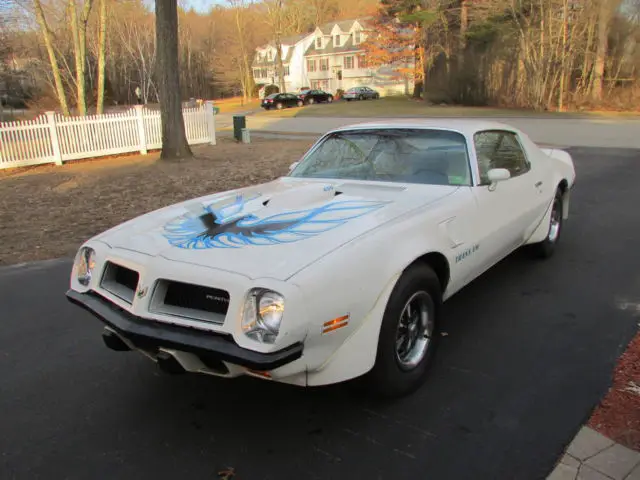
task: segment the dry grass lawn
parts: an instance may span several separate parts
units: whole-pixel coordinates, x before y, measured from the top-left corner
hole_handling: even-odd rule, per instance
[[[71,163],[60,167],[48,166],[0,172],[0,265],[47,259],[73,255],[81,243],[92,236],[135,216],[174,203],[202,195],[271,180],[287,172],[288,166],[311,146],[312,140],[289,140],[253,139],[251,145],[238,144],[228,138],[219,138],[217,146],[194,147],[195,160],[176,163],[160,162],[158,153],[142,156],[111,158]]]

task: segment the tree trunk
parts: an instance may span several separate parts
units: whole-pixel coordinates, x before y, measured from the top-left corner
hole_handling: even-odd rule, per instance
[[[77,100],[77,106],[80,114],[85,116],[87,112],[86,103],[86,79],[85,75],[86,69],[86,33],[88,18],[92,5],[92,0],[85,1],[80,21],[78,19],[75,0],[69,0],[68,5],[71,18],[71,30],[74,48],[76,76]]]
[[[46,48],[49,58],[53,74],[56,93],[63,114],[69,116],[70,113],[63,85],[59,67],[52,40],[50,31],[47,23],[44,14],[40,0],[34,0],[35,11],[37,22],[41,28]]]
[[[565,109],[565,104],[564,100],[566,87],[567,73],[567,62],[569,54],[567,49],[568,41],[568,6],[569,0],[564,0],[563,5],[562,23],[563,27],[562,34],[562,53],[560,77],[560,85],[558,95],[558,111],[563,112]]]
[[[162,152],[160,158],[165,160],[192,158],[192,153],[186,138],[185,128],[180,95],[180,74],[178,58],[178,25],[177,0],[156,0],[156,33],[157,55],[157,74],[162,130]]]
[[[608,40],[610,13],[610,8],[608,0],[600,0],[600,6],[598,18],[597,48],[593,71],[592,100],[601,101],[603,92],[604,82],[604,74],[608,45]]]
[[[106,11],[106,0],[100,0],[99,23],[99,53],[98,60],[97,101],[96,108],[97,114],[102,114],[104,110],[105,76],[106,41],[107,30],[106,27],[107,18]]]
[[[465,56],[466,42],[466,34],[468,29],[469,17],[469,0],[462,0],[460,6],[460,29],[459,34],[457,62],[458,69],[458,73],[462,72],[464,63]]]
[[[279,81],[279,88],[281,93],[286,93],[286,90],[284,74],[284,69],[282,57],[282,46],[280,40],[279,33],[275,40],[277,50],[276,55],[276,63],[277,73]]]

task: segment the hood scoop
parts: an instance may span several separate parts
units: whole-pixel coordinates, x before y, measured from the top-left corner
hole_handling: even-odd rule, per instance
[[[267,206],[274,209],[285,209],[289,210],[298,208],[302,208],[310,205],[329,201],[336,196],[341,194],[342,192],[336,190],[334,186],[330,184],[317,184],[313,183],[293,188],[276,194],[262,203],[265,207]]]

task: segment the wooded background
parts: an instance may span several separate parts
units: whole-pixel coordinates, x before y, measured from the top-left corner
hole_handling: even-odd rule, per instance
[[[255,47],[281,37],[311,31],[316,25],[335,20],[371,16],[376,34],[367,44],[368,62],[373,66],[393,60],[403,66],[408,56],[415,59],[416,68],[397,67],[400,74],[413,76],[417,86],[413,96],[441,103],[512,106],[554,110],[589,108],[639,109],[638,68],[640,64],[640,0],[382,0],[266,0],[251,3],[247,0],[228,0],[225,5],[214,5],[208,13],[179,9],[179,47],[181,98],[215,98],[243,95],[247,99],[257,94],[250,70]],[[145,104],[158,101],[155,23],[153,10],[141,0],[0,0],[0,94],[15,106],[23,102],[37,109],[54,108],[64,113],[92,113],[116,105],[136,103],[135,90],[139,85]]]

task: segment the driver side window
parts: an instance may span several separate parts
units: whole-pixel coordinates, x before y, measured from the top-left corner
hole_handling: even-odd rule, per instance
[[[514,133],[505,131],[485,131],[474,134],[474,140],[479,169],[481,186],[489,184],[488,175],[489,170],[495,168],[503,168],[509,170],[512,178],[530,171],[530,165],[522,148]]]

